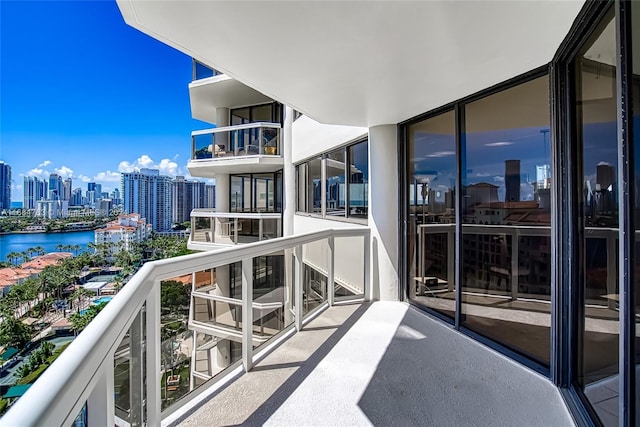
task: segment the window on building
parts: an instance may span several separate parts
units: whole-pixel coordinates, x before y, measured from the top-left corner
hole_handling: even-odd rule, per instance
[[[300,164],[296,165],[297,205],[297,211],[318,214],[322,215],[324,205],[327,218],[346,217],[367,219],[368,209],[368,141],[366,140],[334,151]],[[324,176],[324,191],[321,185]]]

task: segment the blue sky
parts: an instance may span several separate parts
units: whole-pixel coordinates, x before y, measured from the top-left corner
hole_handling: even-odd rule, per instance
[[[187,85],[191,77],[191,58],[126,25],[114,1],[14,1],[0,0],[0,159],[11,165],[14,184],[11,201],[21,201],[23,175],[47,176],[54,171],[73,179],[73,187],[86,188],[86,182],[95,181],[103,184],[103,188],[113,189],[119,186],[119,173],[138,167],[159,167],[164,174],[188,174],[186,167],[190,148],[190,131],[211,126],[191,118]]]

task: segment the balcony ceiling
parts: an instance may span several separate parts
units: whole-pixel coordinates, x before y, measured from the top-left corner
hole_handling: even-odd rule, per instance
[[[396,123],[476,92],[550,62],[584,1],[510,1],[339,2],[235,1],[199,2],[117,0],[127,23],[157,39],[215,68],[270,97],[288,105],[323,123],[365,126]]]
[[[216,123],[216,108],[222,107],[230,109],[270,102],[270,98],[234,79],[226,75],[216,76],[192,82],[189,86],[190,99],[192,114],[193,118],[212,123]]]

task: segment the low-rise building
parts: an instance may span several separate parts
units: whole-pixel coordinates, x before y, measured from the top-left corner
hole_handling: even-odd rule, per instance
[[[122,249],[131,251],[133,243],[138,243],[146,239],[150,234],[153,227],[137,214],[132,214],[127,214],[119,215],[116,220],[108,223],[104,228],[98,229],[94,232],[96,245],[109,244],[109,254],[114,254]]]

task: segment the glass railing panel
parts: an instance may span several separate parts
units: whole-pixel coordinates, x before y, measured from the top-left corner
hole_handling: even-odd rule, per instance
[[[364,298],[365,288],[365,254],[364,250],[365,238],[361,236],[355,237],[338,237],[334,238],[335,263],[334,266],[334,293],[336,301]]]
[[[194,217],[192,224],[191,238],[192,242],[209,243],[214,242],[215,227],[214,221],[212,218],[202,217]]]
[[[261,340],[265,340],[274,336],[292,324],[294,320],[289,290],[291,286],[286,274],[287,268],[285,264],[284,250],[267,255],[253,258],[253,333]]]
[[[281,130],[279,124],[267,123],[255,123],[248,125],[241,125],[214,129],[207,131],[200,131],[192,134],[192,160],[252,156],[281,156]]]
[[[144,404],[146,392],[144,385],[146,376],[145,359],[145,309],[143,308],[136,317],[114,354],[114,406],[116,418],[132,425],[142,425],[146,417]]]
[[[219,75],[223,74],[213,68],[205,65],[198,61],[194,59],[193,62],[193,77],[192,77],[194,81]]]
[[[160,360],[162,373],[161,380],[161,400],[163,409],[179,399],[190,391],[190,372],[191,356],[193,345],[193,334],[188,328],[188,319],[193,274],[189,274],[184,276],[176,277],[161,282],[160,294],[161,304],[160,325],[161,355]]]
[[[302,277],[303,301],[303,315],[306,315],[321,305],[328,300],[328,293],[327,280],[329,261],[327,254],[328,242],[326,238],[320,240],[302,245],[303,266]]]
[[[212,133],[202,134],[192,135],[193,157],[194,160],[201,159],[210,159],[214,157],[214,154],[218,154],[219,150],[219,146],[216,145],[216,134]]]

